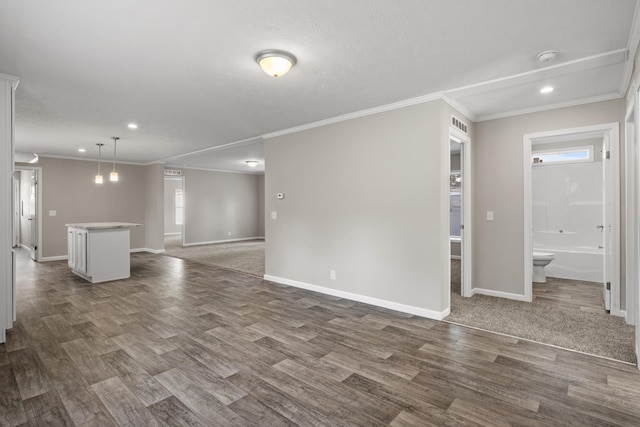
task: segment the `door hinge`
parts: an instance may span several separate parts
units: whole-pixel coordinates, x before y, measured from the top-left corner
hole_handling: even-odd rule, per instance
[[[605,154],[605,159],[610,159],[610,152],[608,149]]]
[[[464,225],[461,225],[460,228],[462,231],[464,229]]]
[[[606,290],[610,291],[611,289],[611,282],[606,282]]]

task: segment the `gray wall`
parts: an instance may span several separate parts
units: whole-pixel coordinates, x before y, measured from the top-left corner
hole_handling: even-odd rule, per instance
[[[175,225],[175,191],[182,188],[182,178],[164,178],[164,234],[177,234],[182,232],[182,225]]]
[[[105,222],[118,221],[146,224],[145,211],[147,184],[145,166],[117,165],[120,181],[116,183],[108,182],[108,173],[104,184],[98,185],[94,183],[97,167],[97,162],[59,159],[40,157],[38,166],[42,168],[41,184],[42,200],[42,232],[41,253],[43,258],[67,256],[67,241],[65,224],[77,222]],[[131,230],[131,248],[145,248],[145,227],[139,227]],[[48,216],[50,210],[58,211],[56,216]]]
[[[450,108],[443,101],[435,101],[266,140],[265,144],[266,162],[266,275],[379,299],[440,313],[449,307],[449,207],[448,176],[449,150],[448,127]],[[284,200],[276,200],[277,192],[285,193]],[[330,280],[330,270],[336,270],[336,280]],[[277,220],[270,219],[270,211],[277,211]]]
[[[524,261],[523,134],[624,121],[624,100],[621,99],[482,122],[475,124],[475,136],[472,141],[473,146],[472,167],[473,191],[473,287],[522,295],[524,291]],[[487,210],[495,211],[494,222],[485,221]]]
[[[265,211],[259,207],[260,193],[260,175],[222,172],[188,169],[182,169],[185,180],[185,244],[202,243],[236,239],[260,237],[259,218]]]
[[[145,248],[155,251],[160,251],[164,250],[164,168],[162,164],[152,164],[144,167],[145,175],[145,215],[144,228]]]

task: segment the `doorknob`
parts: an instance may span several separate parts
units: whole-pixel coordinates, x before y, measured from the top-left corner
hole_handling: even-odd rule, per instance
[[[604,226],[602,225],[597,225],[596,227],[597,229],[604,230]]]

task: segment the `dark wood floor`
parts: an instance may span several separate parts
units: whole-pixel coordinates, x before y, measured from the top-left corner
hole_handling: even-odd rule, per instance
[[[603,297],[603,284],[591,282],[550,277],[547,277],[547,283],[533,283],[533,303],[547,304],[559,307],[581,310],[582,311],[598,313],[606,313]]]
[[[640,375],[635,367],[519,340],[416,317],[280,285],[175,258],[146,254],[133,254],[131,279],[92,285],[72,275],[64,262],[35,264],[21,257],[19,268],[18,321],[0,350],[0,422],[4,425],[198,425],[211,426],[348,425],[369,426],[484,425],[491,426],[514,425],[640,425]]]

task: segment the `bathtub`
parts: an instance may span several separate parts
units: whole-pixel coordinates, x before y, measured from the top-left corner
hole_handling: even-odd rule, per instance
[[[554,254],[555,259],[545,267],[547,277],[552,277],[595,282],[603,282],[604,276],[604,252],[602,248],[586,246],[578,246],[563,248],[556,248],[534,245],[533,250],[538,251],[550,252]]]

